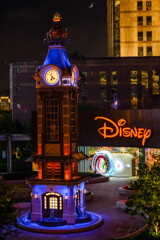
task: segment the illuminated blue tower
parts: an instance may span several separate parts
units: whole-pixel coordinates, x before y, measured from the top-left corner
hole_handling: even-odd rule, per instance
[[[91,220],[91,216],[86,213],[85,198],[85,182],[88,178],[78,174],[78,162],[86,158],[87,156],[81,152],[77,152],[78,130],[77,110],[78,106],[77,101],[77,82],[79,79],[79,75],[78,68],[70,63],[64,45],[68,39],[67,29],[61,25],[61,17],[59,13],[55,13],[53,20],[53,26],[49,31],[44,42],[49,44],[47,56],[42,66],[38,67],[33,78],[36,80],[37,98],[37,153],[35,156],[34,160],[38,165],[38,177],[27,180],[27,182],[32,188],[32,197],[31,222],[37,222],[42,225],[67,224],[74,224],[79,221],[79,215],[87,216],[88,220]]]

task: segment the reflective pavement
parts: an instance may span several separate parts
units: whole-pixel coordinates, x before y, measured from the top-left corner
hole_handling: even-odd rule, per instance
[[[7,236],[6,240],[37,240],[45,239],[46,240],[52,239],[53,240],[102,240],[115,239],[119,237],[125,236],[142,228],[145,224],[142,218],[138,216],[132,217],[128,214],[124,213],[124,209],[118,208],[116,204],[118,200],[123,200],[127,199],[127,196],[118,194],[118,187],[126,185],[131,181],[135,180],[135,177],[131,178],[120,178],[110,177],[109,181],[100,183],[87,184],[87,190],[94,192],[94,197],[91,201],[86,203],[87,211],[96,213],[102,216],[104,223],[99,227],[93,230],[79,233],[55,234],[48,234],[34,233],[22,230],[20,234],[15,237]]]

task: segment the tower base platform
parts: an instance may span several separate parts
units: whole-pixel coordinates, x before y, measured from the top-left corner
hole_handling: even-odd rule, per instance
[[[73,225],[67,225],[50,227],[48,226],[42,226],[37,223],[33,223],[28,217],[28,213],[25,214],[21,216],[17,219],[17,223],[20,228],[25,230],[27,231],[39,233],[57,234],[76,233],[80,232],[89,231],[98,227],[102,225],[103,221],[102,217],[99,215],[91,212],[87,212],[92,216],[92,220],[88,222],[80,223],[76,223]]]

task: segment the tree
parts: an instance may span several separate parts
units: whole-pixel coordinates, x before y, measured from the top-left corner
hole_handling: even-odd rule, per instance
[[[22,128],[23,130],[21,123],[17,120],[12,121],[12,113],[11,111],[1,110],[0,113],[0,134],[6,134],[10,133],[8,134],[15,133],[22,133]]]
[[[9,190],[10,189],[9,186],[8,186],[1,181],[0,182],[0,218],[0,239],[5,239],[5,236],[17,230],[14,227],[16,223],[16,210],[12,205],[14,201],[14,200],[11,196],[11,194]]]
[[[139,215],[143,217],[148,225],[149,235],[151,235],[153,240],[154,237],[155,239],[160,237],[160,162],[156,162],[151,166],[147,166],[145,165],[141,167],[139,173],[139,177],[137,181],[131,182],[131,188],[135,190],[136,192],[135,194],[129,197],[127,203],[126,202],[127,208],[126,206],[125,212],[126,212],[132,215]]]

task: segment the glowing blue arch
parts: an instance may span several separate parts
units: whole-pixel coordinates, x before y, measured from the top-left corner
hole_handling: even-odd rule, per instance
[[[96,152],[94,156],[93,155],[92,164],[92,169],[93,171],[105,176],[108,176],[114,174],[114,165],[113,158],[110,152],[105,150],[104,151],[100,151]]]

